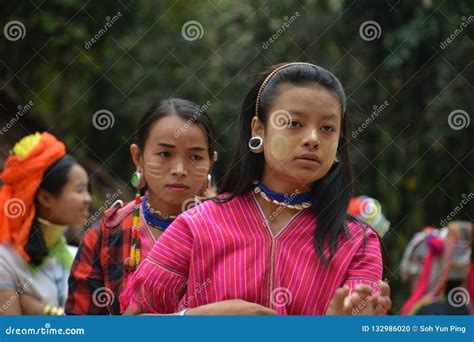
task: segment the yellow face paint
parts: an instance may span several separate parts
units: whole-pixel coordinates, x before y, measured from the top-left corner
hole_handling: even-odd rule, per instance
[[[270,146],[270,151],[273,157],[278,160],[280,161],[285,159],[289,154],[289,143],[288,139],[285,135],[279,134],[274,134],[271,139]]]
[[[147,162],[145,166],[145,172],[149,177],[158,179],[161,178],[162,178],[162,165],[161,163],[150,161],[152,162]]]
[[[317,135],[316,130],[313,130],[311,133],[311,139],[313,140],[317,140]]]
[[[337,152],[338,143],[336,142],[337,143],[333,143],[332,147],[331,145],[331,150],[330,155],[333,156],[334,156],[334,158],[331,164],[331,166],[334,161],[335,161]]]
[[[193,178],[197,180],[204,180],[207,178],[209,169],[207,166],[201,165],[197,167]]]

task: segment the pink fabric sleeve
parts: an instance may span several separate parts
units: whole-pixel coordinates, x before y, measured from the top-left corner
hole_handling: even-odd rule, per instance
[[[142,261],[120,296],[120,304],[122,313],[129,307],[134,311],[138,308],[139,312],[144,312],[166,314],[177,312],[180,299],[184,296],[189,270],[189,265],[193,242],[193,237],[185,219],[180,215],[166,230],[160,237],[146,258]]]
[[[374,290],[374,294],[379,293],[379,287],[378,282],[382,279],[383,271],[383,263],[380,242],[376,233],[372,229],[368,228],[360,235],[360,246],[354,255],[350,263],[346,279],[344,285],[349,286],[351,293],[357,285],[364,284],[370,285]],[[366,241],[364,246],[363,239],[364,233]]]

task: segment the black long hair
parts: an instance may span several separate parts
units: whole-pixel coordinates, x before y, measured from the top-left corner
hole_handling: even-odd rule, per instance
[[[340,82],[332,73],[321,67],[305,63],[289,65],[276,72],[265,84],[259,100],[258,117],[263,124],[267,125],[268,111],[275,98],[279,93],[281,85],[288,84],[295,86],[317,86],[322,87],[336,95],[340,105],[342,113],[341,131],[337,151],[340,162],[333,165],[326,175],[312,185],[311,192],[311,209],[318,218],[317,228],[313,238],[317,254],[325,264],[329,263],[335,253],[339,236],[347,231],[345,224],[347,210],[352,193],[352,170],[348,152],[348,142],[346,100],[346,95]],[[249,151],[248,143],[251,137],[251,121],[256,112],[256,100],[262,84],[270,74],[285,63],[274,66],[262,74],[244,98],[240,112],[238,142],[231,166],[221,185],[221,192],[229,192],[230,196],[223,197],[225,201],[252,191],[254,186],[253,181],[261,179],[265,163],[263,154],[256,154]],[[329,245],[330,254],[326,256],[325,249]]]
[[[137,144],[142,152],[149,135],[153,124],[160,119],[172,115],[177,115],[191,124],[196,124],[201,127],[204,131],[208,140],[208,153],[212,160],[213,155],[215,148],[215,132],[212,121],[206,112],[200,106],[193,102],[185,99],[175,98],[169,98],[153,104],[142,117],[139,124],[137,136]],[[179,134],[179,127],[175,133]]]
[[[54,196],[58,196],[68,181],[69,172],[74,165],[79,164],[71,155],[65,155],[57,160],[47,168],[43,175],[38,191],[41,189],[49,193]],[[40,265],[49,252],[36,214],[33,220],[25,248],[26,253],[30,256],[30,263],[36,266]],[[37,208],[39,204],[35,195],[35,205]]]

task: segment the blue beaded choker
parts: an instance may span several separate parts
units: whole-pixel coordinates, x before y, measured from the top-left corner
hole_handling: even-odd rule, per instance
[[[258,183],[254,189],[254,193],[259,194],[266,200],[274,203],[280,205],[293,209],[299,210],[311,207],[310,198],[311,200],[311,192],[287,194],[276,192],[272,190],[267,187],[262,183]]]
[[[148,194],[143,197],[141,205],[142,210],[144,218],[146,222],[151,228],[155,228],[160,230],[163,231],[173,222],[173,219],[163,219],[158,217],[150,212],[150,210],[147,205],[148,199]]]

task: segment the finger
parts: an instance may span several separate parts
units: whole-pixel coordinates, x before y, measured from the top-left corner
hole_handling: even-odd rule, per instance
[[[259,315],[278,315],[276,311],[272,309],[262,306],[258,312]]]
[[[358,285],[355,287],[355,291],[357,291],[362,297],[365,296],[372,294],[373,290],[373,289],[370,285],[364,284],[360,284],[362,285]]]
[[[381,281],[379,282],[380,294],[378,295],[382,296],[386,296],[390,297],[391,291],[391,289],[387,282]]]
[[[363,305],[363,299],[359,293],[360,292],[355,291],[350,295],[352,305],[352,309],[356,309],[361,310]]]
[[[341,310],[344,309],[345,305],[345,300],[349,294],[350,290],[349,287],[345,286],[344,287],[336,289],[334,296],[330,303],[333,309],[337,310]]]
[[[377,300],[378,305],[381,305],[386,311],[390,310],[392,306],[392,302],[391,300],[388,296],[384,296],[382,297],[378,297]]]
[[[378,304],[375,307],[374,312],[375,310],[374,315],[386,315],[387,311],[382,305]]]
[[[350,291],[350,290],[348,286],[344,286],[344,287],[336,289],[336,290],[330,302],[326,311],[326,315],[344,315],[348,314],[348,312],[344,310],[345,306],[344,302],[347,297],[348,299],[348,295]]]
[[[356,292],[359,296],[361,299],[361,301],[367,304],[367,303],[371,302],[371,301],[373,297],[373,290],[370,286],[366,285],[364,285],[360,287],[356,287]]]

